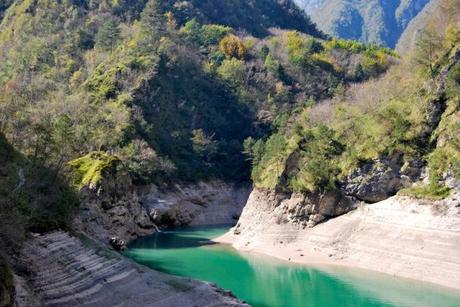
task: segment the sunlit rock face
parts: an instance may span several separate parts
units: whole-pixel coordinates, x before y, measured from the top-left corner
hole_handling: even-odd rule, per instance
[[[374,204],[358,203],[331,195],[324,195],[317,200],[316,206],[312,206],[313,202],[312,195],[293,194],[289,196],[274,192],[255,189],[250,196],[237,226],[227,235],[237,249],[256,251],[286,258],[302,262],[305,256],[316,256],[340,263],[378,271],[397,276],[422,280],[450,287],[458,288],[460,277],[460,263],[457,256],[460,251],[460,195],[458,190],[445,200],[437,201],[421,200],[408,197],[395,196]]]

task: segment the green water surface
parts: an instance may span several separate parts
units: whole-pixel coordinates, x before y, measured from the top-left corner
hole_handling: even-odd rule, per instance
[[[226,232],[229,227],[188,228],[160,233],[140,239],[131,244],[126,255],[138,262],[160,271],[176,275],[185,276],[216,283],[220,287],[231,291],[239,298],[254,306],[268,306],[272,307],[285,306],[301,307],[312,306],[407,306],[419,307],[428,306],[441,307],[460,306],[460,293],[452,290],[427,284],[362,270],[340,268],[332,266],[310,267],[298,265],[253,253],[242,253],[226,245],[203,245],[203,243]]]

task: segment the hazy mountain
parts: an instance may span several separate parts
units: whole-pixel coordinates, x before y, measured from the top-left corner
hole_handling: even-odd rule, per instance
[[[409,24],[411,20],[417,16],[431,0],[320,0],[295,0],[295,2],[311,16],[312,20],[316,22],[321,30],[331,35],[349,39],[353,39],[360,40],[367,43],[373,43],[382,44],[391,47],[395,47],[401,35]]]
[[[430,21],[432,16],[436,15],[439,9],[442,2],[441,0],[431,0],[415,18],[414,17],[405,30],[402,34],[396,46],[396,50],[401,54],[405,53],[411,50],[415,43],[419,37],[422,30],[426,28]]]

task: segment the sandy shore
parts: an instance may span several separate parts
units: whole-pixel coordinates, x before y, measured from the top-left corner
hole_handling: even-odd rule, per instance
[[[395,197],[373,205],[362,205],[355,211],[311,228],[303,228],[289,223],[281,224],[274,222],[272,210],[260,210],[260,206],[254,205],[249,201],[240,220],[240,235],[235,235],[230,232],[216,239],[217,242],[231,244],[239,250],[261,253],[299,264],[318,265],[335,265],[352,267],[375,271],[392,275],[431,283],[460,290],[460,201],[455,196],[447,201],[435,202],[420,201],[407,198]]]
[[[295,242],[293,243],[266,245],[265,246],[259,245],[250,247],[238,246],[237,249],[241,251],[257,253],[271,256],[283,260],[299,264],[318,265],[326,265],[357,266],[357,264],[345,261],[341,261],[332,259],[326,255],[311,248],[302,245],[299,243]],[[227,244],[235,246],[235,243],[238,242],[239,237],[229,232],[224,235],[213,240],[214,241],[223,244]]]

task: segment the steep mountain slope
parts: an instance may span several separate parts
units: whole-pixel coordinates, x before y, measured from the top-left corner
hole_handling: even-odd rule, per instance
[[[424,29],[427,29],[432,18],[439,10],[442,4],[443,0],[431,0],[415,18],[410,22],[405,30],[402,34],[400,38],[396,47],[396,50],[401,54],[407,53],[407,52],[412,50],[415,44],[419,38]]]
[[[370,1],[358,0],[349,1],[341,0],[296,0],[296,3],[310,15],[313,21],[317,23],[320,29],[329,34],[343,38],[360,40],[364,42],[380,44],[391,47],[395,47],[400,36],[413,18],[415,18],[423,9],[426,4],[430,2],[429,0],[414,0],[396,1],[374,0]]]
[[[0,74],[4,115],[5,133],[15,145],[25,151],[32,149],[27,140],[38,134],[43,137],[36,153],[40,158],[49,157],[60,167],[72,157],[84,156],[88,152],[102,150],[115,150],[119,156],[131,157],[129,165],[138,170],[137,179],[143,181],[175,174],[186,180],[210,177],[241,179],[248,178],[248,166],[241,154],[243,140],[252,133],[261,133],[253,128],[255,108],[248,102],[254,96],[239,97],[228,80],[214,77],[217,66],[210,71],[204,69],[207,62],[220,64],[226,56],[219,51],[218,43],[225,36],[237,30],[217,25],[205,28],[208,42],[195,42],[179,31],[189,20],[234,25],[236,29],[260,36],[269,34],[268,27],[293,28],[317,36],[321,35],[305,15],[291,1],[283,1],[281,5],[276,1],[222,1],[219,5],[226,7],[231,14],[220,14],[215,2],[192,1],[147,3],[151,7],[156,6],[150,13],[145,10],[146,1],[84,1],[58,2],[41,0],[37,1],[16,1],[10,7],[0,27],[2,70]],[[64,134],[72,133],[72,137],[62,138],[73,142],[53,148],[44,138],[58,138],[53,132],[58,125]],[[33,109],[39,104],[42,111],[51,116],[32,117]],[[16,129],[14,123],[29,127],[40,127],[41,131],[29,129]],[[139,166],[145,159],[150,160],[149,168]],[[50,96],[54,103],[53,110],[48,109]],[[14,113],[23,115],[14,119]],[[16,97],[16,102],[12,103],[11,97]]]
[[[423,178],[421,171],[426,164],[430,169],[429,182],[426,193],[434,198],[445,196],[449,188],[459,188],[455,181],[460,175],[458,142],[455,138],[458,134],[458,74],[460,37],[458,27],[458,8],[454,0],[451,7],[441,11],[432,17],[443,21],[443,30],[439,32],[425,32],[412,55],[396,65],[382,78],[359,85],[349,87],[347,92],[312,106],[307,106],[292,118],[262,145],[263,153],[255,159],[252,177],[257,187],[284,192],[298,192],[311,193],[312,203],[322,199],[317,194],[340,200],[344,194],[368,202],[377,202],[393,195],[398,191]],[[404,80],[405,87],[398,86]]]
[[[301,12],[289,1],[276,1],[224,2],[219,5],[227,5],[232,14],[218,14],[214,2],[173,2],[139,1],[135,3],[100,1],[59,2],[39,0],[34,1],[16,1],[9,8],[0,26],[1,60],[0,84],[3,131],[13,145],[26,154],[45,161],[62,172],[70,160],[85,156],[90,152],[108,151],[120,158],[138,183],[164,182],[170,179],[193,180],[216,178],[235,180],[248,179],[249,165],[242,154],[244,138],[264,136],[272,127],[272,120],[276,115],[293,109],[309,97],[321,99],[331,95],[340,83],[376,76],[389,65],[385,52],[379,55],[376,50],[367,54],[364,46],[358,46],[351,56],[346,43],[334,41],[326,46],[306,35],[322,36]],[[82,172],[96,160],[79,160],[75,168],[83,168],[75,185],[96,184],[98,176]],[[300,29],[303,33],[268,32],[270,26]],[[256,39],[246,35],[235,36],[238,29],[257,35],[270,34],[267,38]],[[238,21],[237,29],[217,24],[201,24],[199,20],[233,24]],[[248,5],[257,12],[248,15]],[[281,46],[280,42],[289,42],[288,48]],[[275,7],[277,17],[270,18]]]

